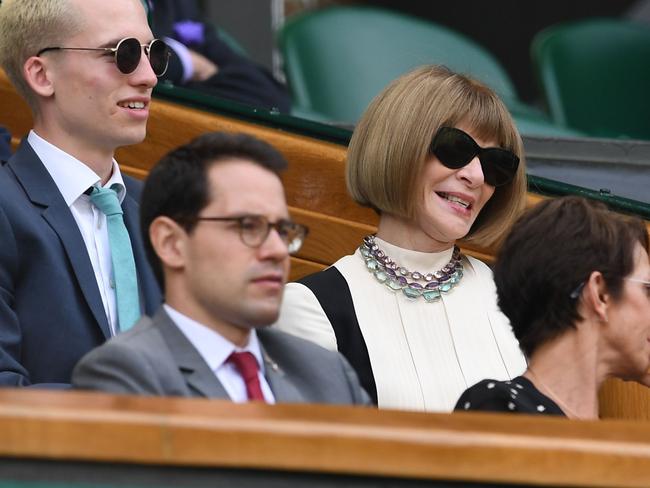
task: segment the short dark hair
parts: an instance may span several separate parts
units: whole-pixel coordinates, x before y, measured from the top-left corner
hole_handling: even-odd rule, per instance
[[[194,229],[199,212],[210,203],[209,185],[207,173],[212,165],[224,160],[241,159],[258,164],[278,175],[287,168],[287,163],[283,156],[269,144],[250,135],[241,133],[212,132],[200,136],[188,143],[173,150],[163,157],[151,171],[145,183],[141,198],[140,221],[146,253],[160,286],[164,289],[164,282],[161,262],[152,246],[149,236],[149,228],[154,219],[160,216],[167,216],[183,226],[188,233]]]
[[[514,333],[524,354],[529,358],[537,347],[573,327],[582,319],[577,309],[579,301],[573,293],[587,280],[593,271],[601,272],[608,290],[614,300],[621,298],[623,278],[631,273],[634,267],[634,248],[637,242],[648,251],[648,234],[644,223],[639,219],[611,212],[604,204],[579,197],[565,197],[545,200],[530,209],[515,222],[500,251],[494,268],[499,307],[509,319]]]

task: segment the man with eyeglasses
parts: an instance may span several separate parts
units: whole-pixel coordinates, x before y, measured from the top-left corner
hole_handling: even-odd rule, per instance
[[[326,350],[310,342],[268,328],[278,317],[285,282],[288,276],[290,254],[298,251],[307,233],[307,228],[290,220],[279,174],[287,165],[279,153],[266,143],[244,134],[209,133],[169,153],[150,173],[143,192],[141,221],[148,255],[165,294],[165,303],[152,318],[142,318],[132,330],[112,339],[83,358],[73,373],[73,382],[76,387],[119,393],[224,398],[239,402],[308,402],[350,404],[367,404],[369,400],[352,369],[339,353]]]
[[[33,113],[33,129],[8,161],[0,166],[0,352],[0,386],[69,386],[73,367],[82,355],[112,336],[131,327],[143,312],[152,313],[161,303],[160,291],[145,256],[139,230],[139,196],[142,184],[122,174],[113,154],[118,147],[139,143],[145,136],[152,89],[166,68],[169,55],[165,43],[153,38],[141,0],[5,0],[0,7],[0,63],[18,92],[26,99]]]

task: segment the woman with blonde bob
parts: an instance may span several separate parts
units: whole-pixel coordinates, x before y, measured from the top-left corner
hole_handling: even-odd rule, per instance
[[[479,82],[439,66],[423,66],[394,81],[374,99],[356,127],[349,146],[347,162],[347,183],[350,194],[359,204],[373,208],[380,216],[377,234],[366,236],[355,254],[343,257],[328,269],[287,285],[278,327],[343,353],[358,373],[364,387],[380,407],[432,411],[450,411],[461,392],[487,375],[505,380],[520,374],[526,366],[506,318],[498,311],[492,273],[484,263],[460,253],[456,243],[461,240],[485,247],[497,242],[522,209],[526,191],[522,141],[506,108],[492,90]]]

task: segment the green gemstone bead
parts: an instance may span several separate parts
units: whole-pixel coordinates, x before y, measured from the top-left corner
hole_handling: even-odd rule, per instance
[[[437,290],[425,290],[422,294],[422,295],[427,302],[432,302],[436,300],[440,299],[440,292]]]
[[[449,282],[445,283],[440,285],[440,291],[445,293],[449,291],[452,287],[453,285]]]
[[[375,270],[378,268],[378,264],[376,260],[371,258],[366,260],[366,265],[368,268],[369,269],[374,271]]]
[[[390,280],[387,285],[389,288],[395,291],[402,289],[402,284],[395,280]]]
[[[412,288],[408,286],[403,288],[402,287],[402,291],[406,297],[414,299],[419,297],[422,293],[422,290]]]
[[[383,270],[379,269],[374,272],[375,279],[376,278],[380,283],[384,283],[388,278],[388,275]]]
[[[366,258],[370,257],[370,252],[367,248],[363,247],[360,247],[360,251],[363,257]]]

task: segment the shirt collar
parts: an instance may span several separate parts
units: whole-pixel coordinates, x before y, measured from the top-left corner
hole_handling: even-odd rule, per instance
[[[256,359],[260,370],[263,375],[265,371],[260,344],[255,329],[251,329],[248,344],[242,348],[238,347],[213,330],[207,327],[179,312],[167,304],[164,304],[163,307],[173,321],[197,350],[201,356],[206,362],[212,371],[219,369],[226,361],[232,352],[241,352],[246,351],[252,353]]]
[[[40,159],[57,186],[69,208],[79,197],[88,197],[83,194],[90,187],[101,183],[101,179],[90,167],[44,139],[31,130],[28,135],[27,139],[30,145]],[[113,159],[111,177],[105,187],[114,186],[121,204],[126,194],[126,188],[117,162]]]

